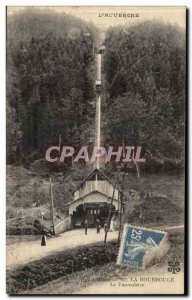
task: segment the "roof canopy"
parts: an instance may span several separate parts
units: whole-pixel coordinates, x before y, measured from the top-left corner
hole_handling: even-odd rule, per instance
[[[93,180],[92,181],[96,180],[97,177],[97,180],[103,180],[108,181],[111,185],[115,186],[107,177],[103,172],[96,168],[81,182],[81,183],[74,191],[73,193],[82,187],[83,184],[87,181]]]

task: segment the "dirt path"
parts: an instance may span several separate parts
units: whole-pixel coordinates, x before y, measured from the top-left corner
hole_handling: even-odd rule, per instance
[[[12,244],[7,245],[7,269],[12,269],[19,266],[24,264],[63,250],[94,243],[100,242],[104,240],[104,232],[102,229],[100,234],[96,234],[96,229],[88,229],[88,235],[85,236],[84,229],[74,230],[68,231],[55,238],[54,237],[47,239],[47,245],[44,247],[41,246],[41,240],[34,241],[20,242]],[[185,229],[183,225],[178,225],[176,226],[166,227],[164,226],[155,228],[157,229],[164,230],[169,232],[173,232],[178,231]],[[117,239],[118,233],[116,232],[108,232],[108,240],[113,240]]]
[[[86,236],[83,229],[78,230],[74,230],[66,232],[57,237],[53,238],[49,238],[47,241],[47,245],[44,247],[41,246],[41,241],[33,241],[23,242],[7,245],[7,269],[13,269],[19,266],[41,258],[60,251],[67,249],[74,248],[78,246],[81,246],[90,244],[100,242],[104,240],[104,232],[102,229],[100,234],[96,234],[96,229],[89,229]],[[118,236],[118,232],[108,232],[108,240],[115,240]]]
[[[161,226],[157,227],[157,229],[162,230],[169,232],[174,232],[178,230],[182,230],[180,231],[184,230],[184,226],[182,223],[181,225],[169,226],[170,227],[166,226]]]

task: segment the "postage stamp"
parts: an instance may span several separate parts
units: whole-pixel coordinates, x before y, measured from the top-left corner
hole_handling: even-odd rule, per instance
[[[149,265],[151,261],[162,258],[166,254],[169,249],[170,244],[168,241],[168,233],[161,231],[154,230],[132,225],[125,224],[123,233],[122,240],[117,261],[117,264],[125,264],[131,267],[136,268],[144,269]]]

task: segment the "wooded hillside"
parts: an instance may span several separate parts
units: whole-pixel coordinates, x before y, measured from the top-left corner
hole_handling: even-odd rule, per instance
[[[58,144],[58,138],[61,133],[63,143],[73,145],[78,144],[85,145],[94,137],[95,97],[94,83],[95,79],[95,50],[98,38],[98,30],[92,25],[66,14],[59,14],[48,11],[30,10],[30,14],[27,10],[21,14],[15,14],[7,19],[7,33],[7,162],[28,165],[34,161],[44,157],[46,146]],[[102,98],[102,137],[104,145],[122,145],[123,141],[127,145],[141,145],[146,151],[147,163],[143,167],[147,170],[182,170],[184,163],[184,134],[185,112],[185,34],[179,27],[154,21],[149,21],[130,27],[114,27],[107,30],[105,42],[106,50],[103,62],[103,69],[105,81],[105,92]]]
[[[94,111],[92,106],[92,102],[95,96],[94,91],[94,74],[95,70],[94,61],[94,41],[97,35],[97,31],[93,26],[66,14],[61,14],[32,10],[30,8],[30,14],[27,10],[21,14],[17,14],[8,18],[7,31],[7,150],[7,159],[8,163],[27,163],[43,157],[45,153],[44,150],[48,144],[58,144],[58,136],[62,133],[63,143],[69,144],[74,144],[80,141],[84,145],[93,133],[93,125],[92,120],[94,116]]]
[[[185,89],[186,85],[185,80],[185,33],[179,27],[154,21],[147,21],[138,25],[130,27],[116,27],[108,30],[105,42],[106,46],[105,61],[104,59],[107,96],[107,102],[108,108],[106,116],[107,121],[105,130],[108,143],[115,144],[124,142],[129,145],[141,145],[147,150],[147,162],[144,168],[159,170],[169,170],[182,169],[184,162],[184,135],[185,113]]]

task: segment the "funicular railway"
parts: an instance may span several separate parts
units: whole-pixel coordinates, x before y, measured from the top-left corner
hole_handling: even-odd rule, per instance
[[[93,170],[82,182],[78,188],[74,191],[73,196],[73,201],[69,203],[69,214],[71,222],[71,228],[76,228],[83,227],[86,219],[88,222],[88,227],[95,227],[98,219],[102,227],[107,221],[109,216],[109,211],[111,212],[110,217],[110,228],[113,229],[114,228],[114,224],[118,216],[120,205],[120,192],[114,185],[106,176],[100,169],[101,160],[96,160],[93,165]],[[96,98],[95,127],[95,140],[94,145],[99,148],[101,144],[101,117],[102,79],[102,58],[104,54],[105,50],[105,46],[101,43],[101,45],[98,49],[96,57],[96,80],[95,84]],[[104,36],[101,36],[102,40],[104,40]]]

